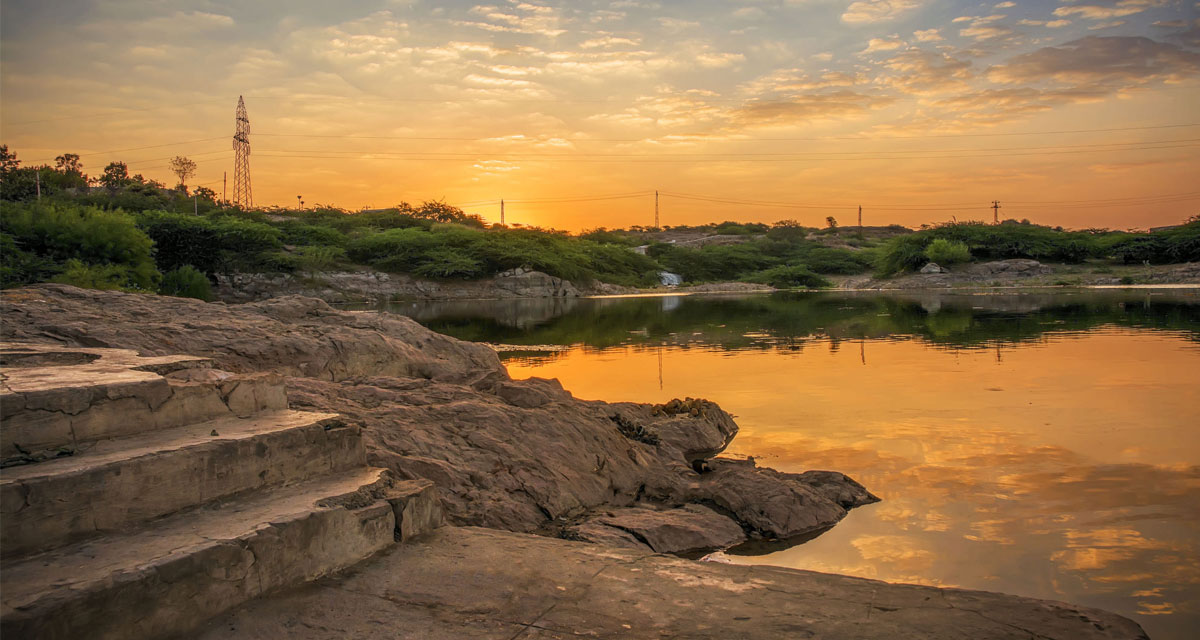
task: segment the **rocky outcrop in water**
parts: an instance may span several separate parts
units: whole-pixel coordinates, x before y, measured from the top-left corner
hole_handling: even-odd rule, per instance
[[[288,297],[238,305],[44,285],[4,293],[5,329],[8,340],[135,349],[145,355],[188,354],[212,358],[217,368],[240,373],[271,371],[284,375],[291,408],[336,412],[362,429],[371,465],[392,469],[402,478],[431,480],[439,487],[448,519],[454,523],[588,539],[632,537],[634,542],[662,550],[683,551],[702,546],[724,546],[735,541],[734,528],[754,537],[786,538],[835,524],[853,507],[878,500],[856,482],[836,472],[779,473],[746,463],[714,459],[738,433],[730,415],[709,401],[687,399],[656,406],[627,403],[586,402],[574,398],[554,380],[511,380],[492,349],[433,333],[405,316],[337,311],[316,298]]]
[[[286,295],[302,295],[336,303],[349,302],[378,302],[396,299],[431,299],[435,300],[521,298],[565,298],[581,296],[581,291],[572,282],[527,268],[507,270],[491,278],[476,280],[450,280],[440,281],[419,279],[406,274],[395,274],[370,270],[322,272],[307,275],[280,273],[241,273],[217,276],[217,297],[228,302],[258,301]]]

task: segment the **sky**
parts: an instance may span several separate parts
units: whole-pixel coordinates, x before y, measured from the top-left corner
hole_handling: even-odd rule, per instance
[[[3,0],[0,4],[0,139],[26,163],[50,162],[61,152],[80,153],[86,173],[98,175],[109,161],[124,160],[132,172],[175,184],[166,161],[181,154],[199,163],[193,183],[222,191],[225,172],[232,182],[235,105],[244,95],[251,126],[251,174],[255,205],[330,204],[353,210],[440,199],[497,222],[504,198],[506,222],[573,230],[653,224],[656,195],[662,225],[793,219],[819,227],[832,215],[843,225],[856,224],[859,205],[866,225],[992,220],[992,201],[1000,201],[1000,216],[1074,228],[1141,228],[1179,223],[1200,211],[1200,5],[1196,0],[1058,0],[979,2],[956,0],[622,0],[561,2],[384,0],[219,2]]]

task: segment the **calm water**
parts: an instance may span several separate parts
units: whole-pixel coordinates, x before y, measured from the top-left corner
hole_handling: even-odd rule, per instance
[[[884,500],[854,511],[842,523],[806,544],[755,556],[734,556],[737,562],[771,564],[905,582],[994,590],[1103,607],[1135,618],[1155,639],[1195,637],[1200,611],[1200,291],[1057,291],[1006,295],[835,293],[783,293],[770,295],[396,304],[389,310],[410,315],[436,330],[467,339],[519,345],[565,345],[565,351],[504,353],[513,377],[556,377],[579,398],[655,402],[691,395],[713,399],[736,416],[742,431],[729,450],[782,470],[835,469],[851,474]]]

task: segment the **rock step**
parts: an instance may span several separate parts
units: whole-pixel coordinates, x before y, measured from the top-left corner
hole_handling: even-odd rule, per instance
[[[246,416],[263,411],[287,409],[286,394],[281,376],[269,373],[235,374],[211,369],[209,360],[177,356],[144,358],[129,350],[73,348],[0,343],[0,359],[14,361],[16,366],[5,368],[0,397],[0,457],[6,463],[35,461],[78,450],[91,442],[230,416]],[[46,366],[45,361],[57,361],[56,365]]]
[[[206,619],[240,603],[280,587],[310,580],[349,566],[393,544],[396,526],[393,504],[387,501],[393,485],[386,469],[364,468],[175,514],[152,523],[140,530],[68,546],[3,566],[3,592],[0,598],[0,636],[11,638],[67,639],[86,638],[159,638],[188,632]]]
[[[359,427],[343,424],[335,414],[279,411],[248,418],[231,417],[96,443],[77,455],[0,470],[0,533],[4,541],[0,556],[7,558],[43,551],[88,537],[119,530],[196,505],[265,487],[278,486],[367,465]]]

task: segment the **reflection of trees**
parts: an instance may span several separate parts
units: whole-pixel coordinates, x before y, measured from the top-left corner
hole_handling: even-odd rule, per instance
[[[659,298],[581,300],[574,304],[515,305],[512,301],[477,301],[442,314],[432,308],[396,310],[413,315],[434,330],[468,340],[522,344],[579,344],[601,349],[622,345],[653,346],[664,344],[678,348],[761,349],[798,350],[811,338],[846,339],[918,339],[947,348],[983,348],[999,344],[1037,341],[1053,335],[1090,330],[1103,325],[1179,332],[1187,339],[1200,342],[1200,296],[1193,293],[1154,293],[1130,291],[1086,291],[1065,293],[1010,295],[852,292],[795,293],[749,296],[693,296],[673,299],[670,307]]]

